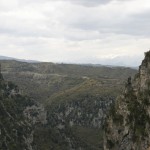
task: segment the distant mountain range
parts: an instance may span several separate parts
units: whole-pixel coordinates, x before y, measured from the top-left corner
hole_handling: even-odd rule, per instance
[[[99,63],[99,64],[90,63],[84,64],[86,63],[81,64],[83,63],[78,63],[78,65],[88,66],[99,67],[105,66],[108,67],[112,68],[115,67],[129,67],[137,70],[139,68],[135,66],[138,66],[137,63],[138,65],[139,57],[136,61],[132,59],[130,60],[134,62],[131,63],[136,65],[132,66],[130,66],[130,63],[126,63],[126,64],[121,63],[121,59],[123,59],[123,58],[119,58],[118,56],[118,58],[107,60],[109,59],[103,60],[102,59]],[[31,60],[21,59],[10,57],[4,56],[0,56],[0,60],[15,60],[20,62],[35,63],[40,63],[40,61],[35,60]],[[73,63],[61,63],[64,64],[75,64]],[[126,60],[129,58],[124,58]],[[58,64],[62,64],[60,63],[55,63]],[[112,65],[107,65],[110,64]],[[128,62],[127,60],[126,62]]]
[[[33,63],[38,63],[39,61],[32,60],[20,59],[15,58],[11,57],[4,56],[0,56],[0,60],[14,60],[22,62]]]

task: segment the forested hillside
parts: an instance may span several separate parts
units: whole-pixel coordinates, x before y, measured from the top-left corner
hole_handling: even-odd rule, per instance
[[[122,90],[123,85],[125,81],[129,76],[133,76],[137,71],[133,69],[120,67],[91,66],[77,65],[62,64],[44,63],[28,63],[13,61],[1,61],[2,69],[2,73],[5,80],[12,81],[19,86],[19,93],[24,96],[28,95],[38,106],[27,107],[25,112],[27,111],[34,110],[33,116],[39,110],[40,117],[31,117],[27,112],[23,115],[31,120],[36,124],[32,130],[32,135],[33,139],[31,142],[31,146],[33,150],[79,150],[77,149],[86,150],[92,150],[103,149],[103,137],[102,127],[104,123],[104,120],[109,109],[111,104],[113,103],[116,97]],[[38,123],[39,118],[43,123]],[[36,108],[39,107],[40,109]]]

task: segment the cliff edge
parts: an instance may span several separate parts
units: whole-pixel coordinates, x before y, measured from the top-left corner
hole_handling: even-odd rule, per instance
[[[108,116],[107,117],[106,122],[104,128],[104,150],[148,150],[149,147],[150,149],[150,51],[149,51],[145,53],[145,57],[141,64],[139,68],[139,71],[136,75],[132,81],[130,77],[129,77],[126,83],[125,88],[123,94],[118,97],[115,103],[112,107]]]

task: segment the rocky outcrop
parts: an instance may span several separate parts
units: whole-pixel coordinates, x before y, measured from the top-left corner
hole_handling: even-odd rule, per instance
[[[50,108],[47,108],[48,112],[46,112],[44,107],[40,104],[34,100],[26,96],[22,96],[20,91],[18,87],[11,82],[7,82],[2,77],[0,81],[0,149],[5,150],[47,150],[51,149],[72,150],[78,150],[76,149],[85,150],[96,150],[98,146],[96,147],[87,142],[83,141],[76,136],[74,128],[77,126],[88,128],[94,128],[98,129],[102,127],[108,109],[115,97],[107,96],[101,96],[93,97],[88,95],[77,100],[63,103],[58,103],[58,105],[50,105]]]
[[[37,64],[20,63],[16,62],[12,68],[12,62],[7,69],[4,67],[5,79],[0,73],[0,91],[2,99],[0,105],[0,135],[1,133],[0,142],[0,149],[5,150],[58,150],[102,150],[102,133],[101,129],[104,124],[104,121],[107,113],[117,94],[122,86],[122,79],[127,76],[127,74],[133,75],[136,71],[131,69],[123,68],[116,68],[104,67],[100,68],[92,67],[84,67],[82,66],[74,72],[73,65],[66,70],[66,65],[60,65],[60,72],[43,71],[45,64],[42,64],[41,71]],[[3,81],[5,80],[3,79],[11,80],[21,88],[21,93],[17,86],[10,82]],[[128,84],[126,89],[128,94],[129,89],[132,90]],[[27,94],[34,99],[32,99],[26,96],[22,96],[22,94]],[[123,72],[119,80],[117,78],[121,71]],[[45,109],[41,104],[45,104],[48,99],[48,104],[45,105]],[[50,65],[47,69],[51,68]]]
[[[59,132],[61,137],[62,135],[64,140],[65,139],[66,144],[69,148],[66,147],[66,150],[70,150],[71,149],[75,150],[79,149],[84,150],[93,150],[100,149],[100,150],[103,148],[99,148],[103,145],[101,143],[98,145],[90,144],[90,139],[88,143],[88,141],[85,132],[85,138],[86,139],[82,140],[82,133],[85,129],[87,133],[92,130],[98,131],[100,136],[101,134],[100,132],[104,122],[108,110],[116,97],[110,94],[103,94],[99,95],[93,94],[93,95],[87,92],[81,95],[82,94],[72,91],[74,92],[72,92],[68,94],[67,92],[68,97],[66,96],[64,100],[62,96],[62,95],[59,97],[49,105],[47,105],[48,115],[48,122],[53,129],[57,130],[58,134]],[[93,134],[89,133],[91,139],[96,141],[98,137],[95,137],[91,138]],[[81,133],[78,134],[78,132],[82,132]],[[75,94],[77,95],[72,95]]]
[[[83,100],[79,100],[63,103],[61,103],[55,106],[56,107],[48,108],[51,110],[48,118],[53,125],[54,126],[56,126],[61,129],[62,127],[63,129],[66,124],[72,127],[72,126],[76,125],[89,127],[94,128],[101,128],[104,122],[106,115],[107,112],[114,100],[114,97],[110,96],[100,96],[96,98],[97,97],[91,97],[87,96],[89,97],[84,97]],[[54,121],[51,121],[52,120]]]
[[[123,94],[118,97],[115,103],[112,107],[108,116],[107,117],[106,122],[104,127],[105,131],[104,140],[104,150],[147,150],[150,146],[150,51],[149,51],[145,53],[145,58],[139,68],[139,72],[131,82],[131,79],[129,78],[126,84],[125,89]]]
[[[22,96],[20,91],[18,87],[11,82],[5,81],[1,74],[0,87],[0,136],[0,149],[5,150],[48,150],[52,149],[71,150],[78,150],[76,149],[85,150],[95,150],[100,146],[95,144],[91,144],[86,141],[79,139],[81,137],[76,135],[77,130],[84,130],[84,126],[87,131],[94,128],[94,129],[99,130],[102,126],[106,117],[106,113],[111,104],[114,100],[114,96],[99,96],[101,95],[93,96],[86,93],[86,94],[75,99],[70,101],[63,101],[59,103],[49,105],[46,112],[45,108],[40,104],[34,100],[26,96]]]
[[[35,102],[35,101],[26,96],[22,96],[19,91],[19,89],[17,86],[10,82],[5,81],[0,73],[0,149],[3,150],[33,150],[33,144],[34,140],[33,135],[34,137],[34,131],[36,127],[36,123],[42,124],[46,124],[46,113],[43,107]]]

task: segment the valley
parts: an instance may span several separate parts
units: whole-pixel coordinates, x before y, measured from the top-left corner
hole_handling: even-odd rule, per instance
[[[2,68],[2,72],[4,79],[12,82],[19,86],[19,90],[21,95],[27,96],[31,98],[37,104],[41,111],[38,111],[38,108],[33,107],[27,109],[27,116],[31,119],[29,110],[31,110],[36,114],[40,114],[40,118],[46,120],[43,125],[36,122],[32,130],[33,134],[32,149],[43,150],[92,150],[103,149],[103,132],[102,127],[104,124],[104,120],[112,103],[113,103],[117,96],[117,95],[121,93],[126,80],[130,76],[134,76],[137,72],[137,70],[121,67],[92,66],[65,64],[41,63],[30,63],[7,60],[1,61]]]

